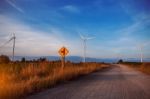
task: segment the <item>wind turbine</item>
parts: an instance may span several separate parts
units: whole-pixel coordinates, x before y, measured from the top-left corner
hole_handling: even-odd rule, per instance
[[[13,40],[13,49],[12,58],[12,62],[14,60],[14,56],[15,48],[15,42],[16,36],[15,38],[15,33],[13,33],[11,38],[1,46],[0,47],[1,48]]]
[[[142,64],[143,60],[143,55],[144,57],[143,52],[144,45],[145,46],[149,43],[144,43],[146,44],[140,44],[138,48],[139,48],[140,54],[140,61]]]
[[[83,61],[85,64],[86,60],[86,51],[87,47],[86,44],[87,40],[90,40],[96,38],[94,37],[87,37],[80,34],[82,33],[79,33],[80,37],[83,42],[83,51],[84,49],[83,56]]]
[[[14,56],[15,46],[15,42],[16,36],[15,38],[15,33],[13,33],[13,37],[11,38],[13,41],[13,56],[12,60],[14,61]]]
[[[140,45],[139,49],[140,47],[140,58],[142,64],[143,61],[143,45]]]

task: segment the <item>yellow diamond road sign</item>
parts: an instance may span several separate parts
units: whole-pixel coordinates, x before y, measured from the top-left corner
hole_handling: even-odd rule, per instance
[[[69,52],[69,50],[67,48],[63,47],[58,51],[59,53],[62,57],[66,56]]]

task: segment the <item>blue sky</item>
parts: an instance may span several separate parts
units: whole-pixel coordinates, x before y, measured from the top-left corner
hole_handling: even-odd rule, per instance
[[[144,58],[150,58],[150,5],[150,0],[0,0],[0,46],[4,43],[11,37],[11,33],[15,33],[17,38],[16,41],[16,48],[15,52],[17,56],[58,56],[58,49],[63,46],[66,46],[70,51],[69,55],[82,56],[83,50],[83,44],[80,38],[79,33],[91,37],[95,37],[94,39],[87,41],[87,57],[106,58],[139,58],[139,46],[143,45],[143,50]],[[12,44],[10,43],[0,49],[0,54],[11,55],[12,51]]]

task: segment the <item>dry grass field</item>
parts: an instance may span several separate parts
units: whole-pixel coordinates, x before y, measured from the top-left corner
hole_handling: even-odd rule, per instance
[[[124,62],[121,64],[124,64],[128,66],[132,67],[140,71],[142,71],[142,72],[150,75],[150,62],[138,63],[140,62]]]
[[[95,71],[99,70],[108,66],[109,65],[106,65],[98,63],[84,63],[86,64],[80,63],[73,63],[67,62],[65,67],[64,68],[63,70],[61,67],[61,62],[57,61],[58,62],[28,62],[24,63],[18,62],[14,63],[0,64],[0,99],[14,99],[19,98],[35,92],[40,91],[44,89],[52,87],[57,84],[61,82],[67,81],[79,76],[88,74]]]

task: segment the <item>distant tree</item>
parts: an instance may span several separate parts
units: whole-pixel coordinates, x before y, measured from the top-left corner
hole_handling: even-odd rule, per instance
[[[67,60],[67,63],[71,63],[71,61]]]
[[[21,62],[25,62],[26,60],[24,56],[21,60]]]
[[[0,63],[9,63],[10,61],[9,57],[5,55],[1,55],[0,58]]]
[[[34,60],[33,58],[33,62],[36,62],[35,58]]]
[[[38,59],[38,61],[43,62],[47,60],[46,58],[42,58]]]
[[[123,60],[121,59],[117,62],[119,63],[123,63]]]

